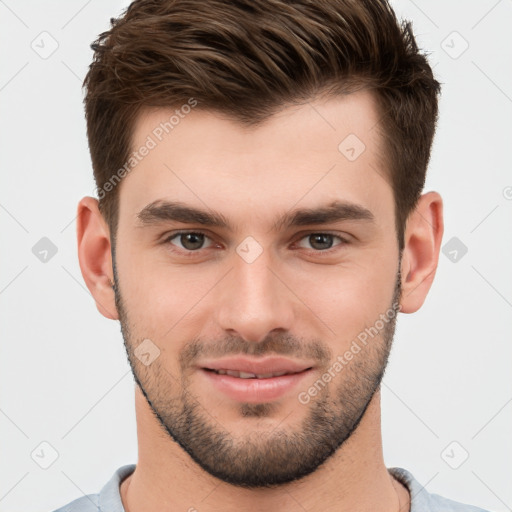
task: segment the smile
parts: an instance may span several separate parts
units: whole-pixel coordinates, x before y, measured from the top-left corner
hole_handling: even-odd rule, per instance
[[[270,373],[260,374],[256,374],[247,372],[232,370],[227,370],[221,369],[217,370],[213,369],[205,369],[220,375],[227,375],[244,379],[266,379],[270,378],[279,377],[290,374],[298,373],[300,372],[289,372],[285,371]]]

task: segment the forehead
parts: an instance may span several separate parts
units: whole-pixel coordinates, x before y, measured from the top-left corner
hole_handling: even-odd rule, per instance
[[[267,218],[270,223],[281,213],[299,204],[304,207],[315,207],[341,200],[360,205],[372,211],[376,217],[384,215],[383,210],[393,208],[392,190],[387,180],[382,157],[381,138],[378,132],[378,109],[373,96],[368,92],[358,92],[346,96],[312,101],[299,106],[286,107],[257,126],[246,127],[217,113],[191,108],[156,109],[144,111],[138,118],[133,134],[132,149],[138,160],[123,180],[120,198],[120,219],[126,214],[133,217],[146,206],[158,200],[176,201],[222,212],[226,217],[248,215],[251,219]]]

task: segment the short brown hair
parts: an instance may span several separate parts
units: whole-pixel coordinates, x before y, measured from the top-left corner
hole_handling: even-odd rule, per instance
[[[138,113],[145,107],[173,107],[188,103],[193,97],[201,109],[219,112],[245,125],[257,124],[288,104],[310,100],[321,94],[339,95],[363,88],[372,90],[378,102],[380,119],[378,127],[383,139],[387,172],[394,191],[396,228],[400,250],[403,246],[405,224],[423,189],[438,112],[437,98],[441,85],[435,80],[425,55],[419,51],[409,22],[398,22],[395,13],[386,0],[135,0],[118,19],[111,19],[111,29],[101,34],[93,44],[94,58],[84,82],[86,90],[85,105],[89,144],[101,211],[111,230],[111,237],[115,239],[118,217],[119,187],[106,185],[129,158],[134,125]]]

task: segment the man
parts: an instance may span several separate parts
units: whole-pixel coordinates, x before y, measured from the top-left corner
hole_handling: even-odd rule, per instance
[[[437,192],[422,193],[436,123],[439,86],[425,57],[418,50],[409,24],[400,24],[385,0],[138,0],[93,45],[95,56],[85,82],[88,135],[99,200],[85,196],[78,205],[78,246],[81,271],[102,315],[119,321],[135,381],[139,456],[137,464],[120,467],[99,494],[80,497],[60,511],[140,512],[169,510],[198,511],[474,511],[481,510],[428,493],[407,470],[384,465],[380,427],[380,386],[391,348],[397,313],[413,313],[422,306],[434,278],[443,231],[442,199]]]

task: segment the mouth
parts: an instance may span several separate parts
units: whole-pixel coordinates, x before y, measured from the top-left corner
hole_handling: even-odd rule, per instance
[[[304,380],[314,371],[312,366],[290,369],[268,368],[258,369],[254,372],[224,368],[220,364],[218,368],[201,367],[199,373],[205,381],[204,388],[207,393],[221,394],[236,402],[257,403],[270,402],[288,397],[289,399],[301,389],[305,388]]]
[[[220,375],[230,375],[228,376],[244,379],[267,379],[279,377],[286,375],[293,375],[305,372],[312,369],[312,366],[303,370],[295,372],[290,372],[285,370],[276,372],[265,373],[257,374],[254,373],[235,370],[225,369],[219,369],[203,368],[204,370]]]
[[[299,386],[304,387],[304,380],[314,371],[314,365],[307,362],[301,362],[279,357],[270,357],[261,359],[238,357],[206,362],[198,366],[200,378],[205,379],[204,386],[206,392],[219,392],[237,402],[257,403],[273,401],[286,396],[290,396]]]

